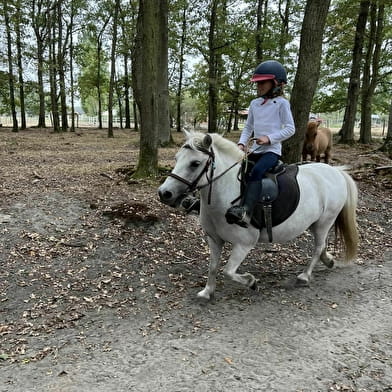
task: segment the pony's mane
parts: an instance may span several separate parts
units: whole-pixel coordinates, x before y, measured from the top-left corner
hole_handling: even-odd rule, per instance
[[[232,156],[236,159],[241,159],[244,154],[238,147],[235,143],[231,141],[216,133],[212,133],[208,135],[210,135],[212,139],[212,145],[214,149],[228,155]],[[190,147],[196,150],[199,150],[203,148],[203,141],[206,135],[205,133],[193,131],[187,133],[187,139],[186,144]]]

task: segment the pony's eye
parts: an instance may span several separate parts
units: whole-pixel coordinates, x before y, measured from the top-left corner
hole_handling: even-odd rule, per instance
[[[201,162],[199,161],[192,161],[190,165],[192,168],[196,168],[200,166]]]

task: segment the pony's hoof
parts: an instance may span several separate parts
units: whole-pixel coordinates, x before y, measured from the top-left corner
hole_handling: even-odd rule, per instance
[[[330,269],[334,267],[334,260],[325,260],[327,261],[323,261],[323,263],[326,267],[330,268]]]
[[[323,263],[326,267],[330,268],[333,268],[334,266],[334,261],[332,255],[329,254],[329,253],[325,253],[327,254],[321,257],[322,264]]]
[[[298,277],[297,275],[296,286],[301,287],[309,287],[310,283],[308,276],[307,276],[304,274],[300,274]]]
[[[258,291],[258,284],[259,280],[255,279],[251,285],[250,284],[249,288],[254,291]]]
[[[205,289],[197,293],[197,299],[204,302],[214,301],[214,293],[208,293]]]

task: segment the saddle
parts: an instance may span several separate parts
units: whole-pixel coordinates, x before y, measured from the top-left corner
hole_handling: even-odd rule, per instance
[[[251,220],[251,224],[260,230],[266,227],[270,243],[272,241],[272,227],[276,226],[288,219],[298,206],[299,198],[299,188],[297,180],[298,164],[293,164],[287,165],[280,161],[277,165],[270,169],[265,175],[262,180],[262,190],[259,201],[256,205]],[[253,166],[254,162],[248,162],[246,169],[242,172],[243,176],[242,186],[245,187],[247,175],[251,170]]]

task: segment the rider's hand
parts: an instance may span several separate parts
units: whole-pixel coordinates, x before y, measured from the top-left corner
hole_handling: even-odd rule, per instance
[[[266,145],[270,144],[270,138],[269,140],[268,136],[262,136],[256,140],[256,144],[261,145]]]
[[[238,144],[239,149],[243,151],[245,150],[245,146],[242,144]]]

